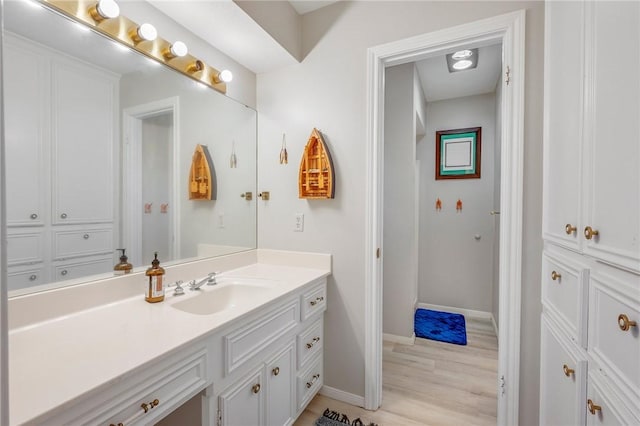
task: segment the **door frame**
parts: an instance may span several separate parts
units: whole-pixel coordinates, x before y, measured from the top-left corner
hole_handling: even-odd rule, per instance
[[[382,305],[383,301],[382,262],[377,253],[382,246],[383,224],[384,105],[385,67],[418,61],[441,51],[479,42],[501,41],[503,46],[502,71],[501,78],[508,79],[508,85],[503,85],[501,112],[502,116],[501,191],[499,297],[498,404],[497,425],[517,424],[519,413],[520,330],[523,204],[524,94],[525,71],[525,10],[518,11],[369,48],[367,52],[367,135],[366,158],[367,163],[365,269],[365,409],[376,410],[382,403]]]
[[[171,196],[169,201],[172,214],[172,230],[173,242],[171,243],[172,259],[180,259],[180,210],[176,204],[179,199],[180,166],[179,155],[180,135],[179,122],[179,97],[170,97],[164,99],[123,109],[123,135],[124,139],[123,160],[123,203],[122,240],[124,245],[130,253],[131,263],[139,265],[143,264],[141,251],[142,233],[142,219],[140,213],[142,206],[141,168],[142,144],[142,123],[144,119],[172,112],[173,117],[172,136],[172,185],[170,190]]]

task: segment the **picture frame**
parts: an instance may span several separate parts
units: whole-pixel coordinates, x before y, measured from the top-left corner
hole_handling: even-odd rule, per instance
[[[481,177],[481,127],[468,128],[436,131],[435,180],[456,179],[472,179]]]

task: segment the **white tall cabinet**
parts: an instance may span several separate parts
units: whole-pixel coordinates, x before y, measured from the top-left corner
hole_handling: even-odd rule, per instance
[[[7,163],[8,289],[12,290],[109,271],[113,267],[114,231],[117,187],[114,183],[117,126],[118,76],[12,34],[6,33],[4,48],[4,65],[6,152]]]
[[[541,370],[540,425],[593,425],[640,424],[640,40],[640,2],[556,2],[552,1],[545,4],[545,107],[543,236],[545,240],[542,271]]]

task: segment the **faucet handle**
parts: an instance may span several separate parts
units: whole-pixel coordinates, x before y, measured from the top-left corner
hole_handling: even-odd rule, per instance
[[[199,288],[198,287],[196,284],[196,280],[195,279],[190,281],[189,282],[188,284],[191,290],[195,290]]]
[[[183,282],[182,280],[179,280],[175,282],[174,296],[184,295],[184,289],[180,286],[184,283]]]
[[[216,279],[218,272],[210,272],[208,275],[207,285],[211,285],[209,286],[215,285],[217,284]]]

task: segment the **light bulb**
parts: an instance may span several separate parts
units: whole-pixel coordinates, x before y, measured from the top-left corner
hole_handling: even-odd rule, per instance
[[[119,16],[120,10],[118,4],[113,0],[99,0],[97,4],[88,10],[90,14],[97,22],[99,22],[105,19],[111,19],[115,18]]]
[[[473,63],[472,61],[468,60],[461,60],[456,62],[451,66],[455,69],[458,70],[463,70],[470,67]]]
[[[138,27],[136,31],[137,35],[140,40],[139,41],[145,40],[148,41],[154,41],[157,37],[157,32],[154,26],[148,23],[144,23]]]
[[[170,50],[171,55],[175,57],[182,57],[186,55],[187,55],[188,51],[186,44],[180,41],[176,41],[171,45]]]
[[[464,50],[459,51],[455,52],[452,56],[452,59],[456,60],[465,59],[471,57],[473,54],[474,53],[470,50],[466,49]]]
[[[233,79],[233,75],[231,71],[227,70],[224,70],[219,73],[219,79],[224,82],[227,83],[231,82]]]

